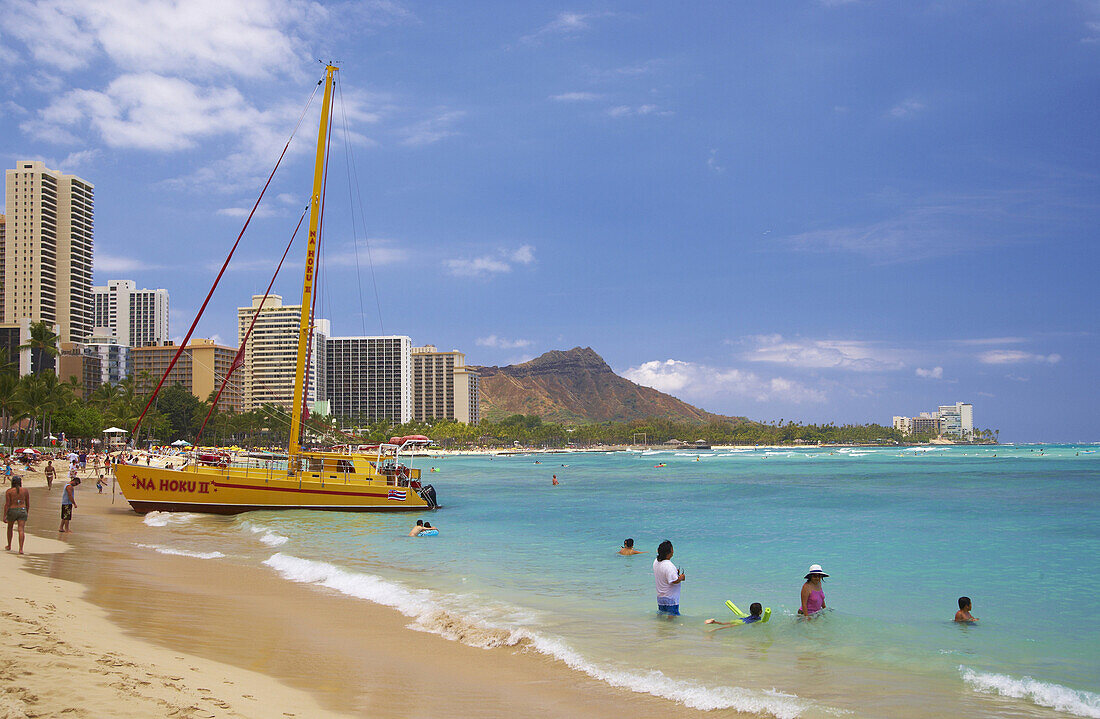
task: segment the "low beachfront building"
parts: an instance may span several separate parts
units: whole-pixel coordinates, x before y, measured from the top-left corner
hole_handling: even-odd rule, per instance
[[[202,401],[207,400],[211,393],[219,389],[235,358],[238,349],[217,344],[211,339],[193,339],[180,356],[164,383],[165,388],[178,383]],[[162,346],[151,346],[131,349],[137,392],[144,394],[153,390],[164,374],[178,349],[176,345],[170,343]],[[239,378],[235,374],[226,385],[218,404],[220,409],[242,411],[242,392]]]

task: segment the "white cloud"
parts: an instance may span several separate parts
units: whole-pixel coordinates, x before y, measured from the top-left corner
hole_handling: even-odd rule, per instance
[[[937,366],[931,369],[916,368],[915,373],[918,377],[930,379],[943,379],[943,369],[941,366]]]
[[[910,117],[924,110],[926,106],[921,102],[913,98],[909,98],[900,102],[888,110],[888,116],[898,119],[902,119]]]
[[[551,21],[534,32],[520,38],[520,43],[531,44],[538,44],[546,39],[555,37],[564,38],[573,38],[591,29],[591,20],[611,14],[609,13],[584,13],[565,11],[560,13]]]
[[[84,167],[91,163],[101,155],[100,149],[89,149],[70,153],[61,161],[59,166],[67,172],[71,172],[74,169]]]
[[[483,277],[510,272],[515,264],[529,265],[534,262],[534,247],[530,245],[523,245],[517,249],[509,251],[502,250],[495,253],[473,258],[465,258],[449,259],[444,262],[450,274],[457,276],[472,277]]]
[[[532,340],[522,339],[507,339],[493,334],[486,337],[479,338],[475,340],[476,345],[486,347],[500,349],[517,349],[527,347],[533,344]]]
[[[708,168],[717,174],[721,174],[725,171],[725,167],[719,164],[717,157],[718,152],[717,149],[710,149],[706,163]]]
[[[162,266],[146,262],[137,258],[117,256],[96,252],[93,264],[95,272],[118,273],[162,269]]]
[[[247,218],[252,209],[251,207],[227,207],[216,210],[216,215],[242,219]],[[276,212],[270,208],[262,205],[256,209],[254,216],[255,219],[274,216]]]
[[[745,339],[756,346],[741,356],[744,360],[780,364],[798,368],[835,369],[864,372],[899,370],[905,367],[904,350],[882,346],[878,343],[853,340],[817,340],[787,339],[778,334],[752,336]]]
[[[465,111],[451,110],[441,110],[434,116],[415,123],[401,130],[399,134],[403,136],[401,144],[414,147],[422,146],[434,143],[456,134],[453,125],[465,115]]]
[[[164,72],[194,77],[228,73],[249,78],[294,70],[300,60],[307,59],[306,43],[292,28],[314,26],[328,15],[321,4],[296,0],[188,0],[184,2],[149,2],[142,0],[16,0],[8,3],[2,26],[25,44],[36,62],[68,72],[89,66],[105,56],[119,67],[139,67],[151,72]]]
[[[1056,353],[1047,355],[1031,353],[1017,350],[992,350],[978,355],[979,361],[985,364],[1007,364],[1038,363],[1055,364],[1061,361],[1061,356]]]
[[[201,137],[228,132],[237,132],[261,124],[262,114],[247,103],[236,88],[202,88],[186,80],[149,73],[119,75],[104,91],[74,90],[56,99],[40,112],[37,120],[23,123],[23,131],[42,139],[50,139],[48,133],[52,128],[64,131],[87,124],[109,147],[167,151],[192,148]]]
[[[653,360],[620,373],[629,380],[670,394],[704,398],[712,398],[716,395],[729,395],[747,398],[757,402],[782,401],[797,403],[810,402],[817,403],[827,401],[826,393],[822,391],[782,377],[762,378],[754,373],[734,368],[717,368],[701,364],[672,359],[663,361]]]
[[[393,240],[382,238],[371,238],[353,243],[349,241],[338,244],[338,248],[334,253],[325,255],[324,260],[326,269],[333,271],[354,268],[358,262],[360,268],[376,267],[401,263],[409,259],[410,253]],[[330,244],[328,239],[325,244]]]
[[[671,111],[663,110],[658,106],[653,104],[644,104],[638,106],[620,105],[609,108],[604,113],[611,117],[618,118],[653,115],[658,116],[668,116],[673,114]]]
[[[602,96],[596,93],[588,92],[568,92],[555,95],[551,95],[549,99],[560,102],[582,102],[600,99]]]
[[[954,340],[955,344],[970,346],[995,345],[1027,343],[1028,339],[1023,337],[992,337],[990,338],[972,338],[968,339]]]

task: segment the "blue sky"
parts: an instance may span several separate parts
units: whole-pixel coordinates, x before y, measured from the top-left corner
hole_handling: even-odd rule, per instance
[[[292,0],[145,2],[134,0],[9,0],[0,21],[0,149],[6,166],[36,157],[96,184],[96,280],[127,279],[171,291],[173,335],[182,335],[322,70],[316,58],[340,61],[342,90],[333,142],[320,310],[338,334],[408,333],[416,343],[463,349],[473,364],[505,364],[577,345],[592,345],[617,372],[714,411],[768,420],[876,422],[958,401],[973,401],[976,423],[1010,440],[1100,440],[1097,271],[1100,201],[1100,2],[902,2],[814,0],[783,2],[569,4],[412,2],[309,3]],[[235,308],[263,289],[308,197],[316,104],[196,335],[236,339]],[[276,283],[289,302],[300,293],[302,262],[296,259]]]

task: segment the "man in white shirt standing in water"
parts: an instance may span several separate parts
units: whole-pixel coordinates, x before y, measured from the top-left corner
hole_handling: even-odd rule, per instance
[[[665,540],[659,546],[653,568],[657,593],[658,613],[666,615],[679,616],[680,585],[686,578],[685,572],[677,569],[671,560],[674,551],[672,544],[669,540]]]

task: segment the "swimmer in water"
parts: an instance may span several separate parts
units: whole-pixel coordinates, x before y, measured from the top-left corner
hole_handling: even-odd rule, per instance
[[[755,602],[750,605],[750,615],[746,617],[741,617],[731,622],[723,622],[712,618],[705,621],[705,624],[712,624],[719,625],[715,630],[759,622],[762,618],[763,609],[761,603]]]
[[[617,553],[621,555],[628,556],[645,553],[634,548],[634,541],[631,537],[624,540],[623,545]]]
[[[559,485],[559,482],[556,476],[556,474],[552,475],[552,485],[555,486]]]
[[[418,519],[414,528],[409,532],[408,536],[413,537],[417,536],[426,529],[424,521]]]
[[[960,623],[970,623],[977,622],[979,619],[971,615],[972,604],[969,597],[963,596],[958,599],[959,610],[955,613],[954,621]]]

